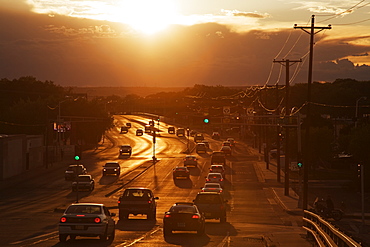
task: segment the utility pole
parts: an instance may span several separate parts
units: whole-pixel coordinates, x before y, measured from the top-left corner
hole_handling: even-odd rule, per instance
[[[307,209],[308,201],[308,177],[309,167],[311,164],[311,151],[312,153],[310,142],[310,137],[311,115],[311,93],[312,75],[313,59],[313,55],[314,35],[325,29],[331,29],[331,24],[326,27],[315,27],[315,15],[312,15],[311,22],[311,26],[306,27],[294,25],[294,29],[298,28],[302,30],[310,35],[310,43],[309,64],[308,75],[307,98],[307,112],[306,121],[305,144],[304,161],[303,170],[304,174],[303,179],[303,209]],[[314,30],[319,29],[318,32]],[[305,30],[309,29],[310,31]]]
[[[288,59],[284,60],[284,59],[279,61],[275,60],[273,62],[279,63],[286,67],[286,81],[285,108],[285,120],[289,120],[290,110],[290,103],[289,98],[290,82],[289,84],[290,79],[289,70],[290,66],[298,62],[300,62],[303,60],[290,60]],[[289,196],[289,177],[290,165],[289,138],[289,127],[286,127],[285,142],[285,164],[284,171],[285,175],[284,184],[284,189],[285,187],[284,194],[285,196]]]

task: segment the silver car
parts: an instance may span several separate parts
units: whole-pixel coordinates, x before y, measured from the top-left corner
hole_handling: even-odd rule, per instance
[[[59,229],[59,238],[60,242],[66,242],[68,235],[72,241],[78,236],[91,237],[99,237],[103,241],[109,240],[113,241],[115,234],[115,222],[112,217],[115,216],[115,213],[110,213],[108,209],[102,204],[90,203],[75,203],[77,204],[72,204],[66,209],[64,213],[60,219],[58,227]]]

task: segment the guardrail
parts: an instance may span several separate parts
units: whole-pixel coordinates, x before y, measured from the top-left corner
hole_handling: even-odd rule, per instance
[[[361,247],[362,245],[351,238],[339,230],[334,226],[330,223],[326,221],[320,216],[308,210],[304,210],[303,221],[303,228],[314,237],[318,246],[323,247],[321,246],[330,247]]]

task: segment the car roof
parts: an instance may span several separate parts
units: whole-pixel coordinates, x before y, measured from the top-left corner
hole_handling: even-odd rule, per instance
[[[179,167],[175,167],[174,169],[179,170],[188,170],[188,168],[183,166]]]
[[[91,203],[85,202],[87,203],[73,203],[68,206],[74,206],[79,205],[84,206],[88,205],[97,206],[104,206],[104,204],[100,203]]]
[[[192,157],[196,158],[196,156],[194,155],[186,155],[185,158],[191,157],[194,158]]]
[[[224,149],[232,149],[228,146],[223,146],[221,149],[221,150]]]
[[[143,187],[131,187],[129,188],[124,189],[126,190],[151,190],[149,188]]]
[[[221,176],[222,178],[222,174],[220,173],[208,173],[208,176]]]

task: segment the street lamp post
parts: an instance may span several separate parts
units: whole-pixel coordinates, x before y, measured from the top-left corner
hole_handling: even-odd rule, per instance
[[[358,109],[359,101],[363,100],[362,99],[366,100],[367,98],[364,96],[356,100],[355,115],[355,128],[357,128],[358,116]]]

